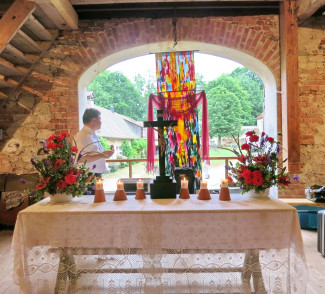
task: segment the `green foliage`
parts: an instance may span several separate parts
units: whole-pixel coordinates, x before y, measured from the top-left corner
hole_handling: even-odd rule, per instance
[[[133,158],[134,154],[134,152],[129,141],[125,140],[122,143],[121,147],[123,155],[127,157],[128,158]]]
[[[136,139],[132,140],[131,145],[131,146],[133,150],[136,155],[136,158],[146,158],[147,140],[146,140],[142,138],[138,138],[140,139]]]
[[[144,120],[146,115],[147,107],[146,108],[147,103],[136,88],[128,79],[128,78],[119,72],[110,72],[105,70],[96,77],[89,85],[88,90],[94,91],[95,97],[95,104],[103,107],[109,110],[112,105],[115,111],[120,114],[127,116],[136,120]]]
[[[242,126],[242,122],[241,117],[243,116],[243,112],[241,104],[239,98],[234,94],[223,87],[219,86],[211,89],[207,94],[207,98],[209,107],[209,133],[210,137],[219,137],[230,136],[234,132],[238,132]]]
[[[248,100],[250,101],[252,108],[251,112],[251,116],[255,119],[263,112],[264,96],[264,86],[262,80],[252,71],[247,68],[243,67],[244,68],[238,68],[233,71],[230,76],[238,80],[242,88],[245,89],[248,94]]]
[[[110,150],[110,145],[107,141],[107,139],[103,137],[99,137],[99,139],[102,145],[104,150]]]

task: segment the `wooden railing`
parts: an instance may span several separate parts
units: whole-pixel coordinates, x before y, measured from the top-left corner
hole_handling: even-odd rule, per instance
[[[139,159],[106,159],[106,162],[109,163],[114,163],[119,162],[128,163],[129,171],[129,178],[132,178],[132,163],[135,162],[145,162],[148,160],[145,158],[141,158]],[[226,166],[227,165],[229,164],[229,160],[235,160],[238,158],[236,157],[226,156],[224,157],[210,157],[210,161],[217,160],[224,160]],[[228,175],[228,171],[229,170],[225,169],[225,177],[229,176]],[[158,158],[155,158],[155,161],[158,161]]]

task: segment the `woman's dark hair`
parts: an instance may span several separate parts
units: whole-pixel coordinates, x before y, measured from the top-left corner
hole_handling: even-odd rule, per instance
[[[97,118],[99,117],[101,113],[97,109],[93,108],[87,108],[84,113],[83,116],[83,123],[86,124],[90,122],[93,118]]]

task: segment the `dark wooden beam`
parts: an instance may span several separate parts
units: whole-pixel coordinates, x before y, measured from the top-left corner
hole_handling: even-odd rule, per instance
[[[284,158],[288,157],[288,168],[291,173],[298,173],[300,170],[300,122],[298,96],[298,32],[297,17],[295,12],[296,6],[295,7],[296,1],[287,1],[280,4],[280,22],[281,74],[282,107],[282,118],[283,150]]]

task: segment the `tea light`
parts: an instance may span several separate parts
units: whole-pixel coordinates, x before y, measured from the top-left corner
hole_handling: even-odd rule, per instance
[[[182,179],[181,182],[181,188],[184,189],[188,189],[188,180],[184,177],[183,181]]]
[[[207,189],[207,181],[201,181],[200,185],[200,189]]]
[[[124,183],[119,180],[117,183],[117,189],[120,190],[124,190]]]
[[[137,189],[143,189],[144,182],[143,184],[143,182],[140,178],[137,182]]]
[[[98,179],[96,182],[96,190],[102,190],[103,188],[103,180],[102,179]]]

